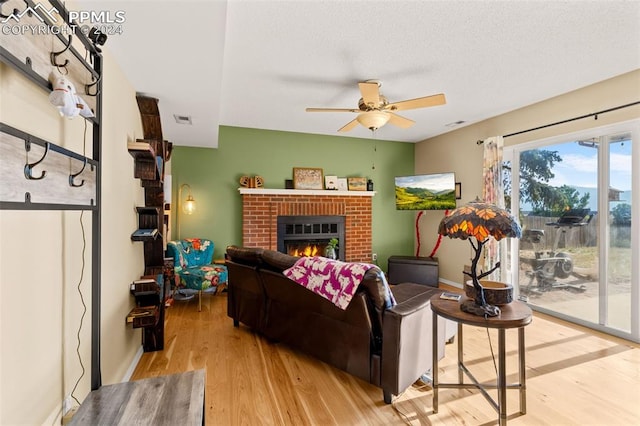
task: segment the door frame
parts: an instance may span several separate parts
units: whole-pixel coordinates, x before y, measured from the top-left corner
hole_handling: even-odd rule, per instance
[[[640,342],[640,261],[632,261],[640,258],[640,184],[634,184],[632,189],[631,254],[632,252],[630,332],[628,332],[603,325],[603,319],[607,314],[607,303],[606,286],[599,285],[599,319],[597,324],[535,305],[530,305],[532,309],[564,320],[632,341]],[[510,209],[516,216],[520,209],[519,196],[519,173],[514,172],[520,168],[519,153],[528,150],[571,141],[609,135],[613,133],[630,132],[632,143],[632,183],[640,183],[640,118],[601,126],[503,147],[503,161],[511,161],[512,173],[511,204]],[[608,198],[601,195],[608,192],[609,172],[609,155],[607,142],[605,154],[598,152],[598,210],[607,214],[598,214],[596,219],[602,222],[609,216]],[[608,250],[608,226],[599,226],[599,270],[606,272],[599,275],[600,284],[607,280]],[[507,239],[512,254],[510,261],[511,282],[519,284],[519,239]],[[518,284],[513,287],[518,298],[520,289]],[[506,263],[506,250],[501,251],[505,254],[503,259]],[[604,184],[606,191],[601,189]]]

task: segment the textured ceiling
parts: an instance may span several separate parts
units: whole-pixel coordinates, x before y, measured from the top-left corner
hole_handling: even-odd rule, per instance
[[[371,79],[382,80],[381,92],[392,102],[445,92],[447,105],[404,112],[400,114],[417,122],[411,129],[401,129],[388,124],[377,131],[376,139],[416,142],[452,130],[446,125],[460,120],[470,124],[640,68],[640,1],[419,1],[415,0],[275,1],[127,1],[85,0],[74,2],[79,9],[125,11],[126,17],[121,34],[110,36],[104,48],[111,52],[137,91],[158,98],[165,138],[181,146],[218,147],[218,125],[226,125],[332,135],[338,135],[337,130],[356,116],[351,113],[306,113],[305,107],[355,108],[360,96],[356,82]],[[176,125],[173,114],[192,116],[193,126]],[[370,137],[371,131],[359,126],[345,136]]]

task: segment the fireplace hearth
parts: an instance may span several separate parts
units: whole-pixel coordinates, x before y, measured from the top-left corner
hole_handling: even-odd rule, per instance
[[[296,256],[324,256],[325,249],[332,238],[338,239],[339,243],[336,253],[339,260],[345,260],[344,250],[339,250],[346,243],[345,238],[345,217],[337,215],[322,215],[310,216],[306,215],[304,216],[277,216],[277,249],[281,252]]]

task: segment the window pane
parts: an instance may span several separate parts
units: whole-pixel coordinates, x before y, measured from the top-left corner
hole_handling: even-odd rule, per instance
[[[626,331],[630,331],[631,303],[631,273],[632,269],[631,240],[631,208],[632,204],[631,195],[632,184],[631,175],[632,156],[630,134],[612,136],[609,145],[609,183],[608,196],[610,217],[608,222],[609,228],[609,247],[607,277],[607,325]]]
[[[598,322],[599,281],[598,276],[598,220],[594,218],[598,203],[598,144],[595,140],[575,141],[520,152],[520,217],[523,230],[523,237],[520,242],[519,265],[519,276],[520,294],[528,298],[530,303],[560,313],[592,322]]]

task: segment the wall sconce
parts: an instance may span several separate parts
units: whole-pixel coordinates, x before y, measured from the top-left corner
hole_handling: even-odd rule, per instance
[[[184,214],[190,215],[194,213],[196,209],[196,203],[191,193],[190,185],[186,184],[182,184],[179,188],[178,199],[178,208],[181,209]],[[180,211],[176,211],[176,218],[178,230],[178,239],[182,238],[181,237],[180,220]],[[185,186],[188,190],[188,194],[186,199],[183,203],[183,199],[182,192]]]
[[[179,200],[182,200],[182,197],[181,192],[183,187],[187,187],[189,192],[188,193],[187,199],[182,204],[182,209],[185,214],[190,215],[194,213],[196,209],[196,204],[194,198],[192,197],[191,190],[190,186],[187,184],[183,184],[180,186],[179,193]]]

